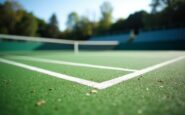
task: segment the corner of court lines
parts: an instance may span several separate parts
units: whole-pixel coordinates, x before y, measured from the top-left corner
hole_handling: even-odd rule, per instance
[[[150,66],[134,72],[118,77],[110,80],[104,81],[99,83],[83,79],[78,78],[71,76],[66,75],[58,73],[48,70],[43,69],[38,67],[32,66],[25,64],[9,60],[2,58],[0,58],[0,62],[1,62],[12,65],[24,68],[29,70],[38,72],[49,75],[55,77],[56,77],[69,81],[83,85],[88,86],[94,88],[96,88],[100,90],[105,89],[107,88],[128,80],[134,78],[138,76],[149,72],[157,69],[170,64],[174,63],[183,59],[185,59],[185,55],[183,55],[163,62]]]

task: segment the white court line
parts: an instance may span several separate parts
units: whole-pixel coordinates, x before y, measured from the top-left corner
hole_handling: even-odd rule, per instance
[[[100,89],[104,89],[112,86],[127,80],[131,79],[140,75],[142,75],[149,72],[162,67],[172,63],[176,62],[185,58],[185,56],[183,56],[173,59],[157,64],[143,69],[135,72],[133,73],[128,74],[117,78],[111,80],[105,81],[99,84],[98,88]]]
[[[55,72],[40,68],[24,64],[13,61],[8,60],[6,59],[0,58],[0,62],[2,62],[8,64],[14,65],[20,67],[30,70],[42,73],[56,77],[60,78],[74,82],[88,86],[99,89],[105,89],[112,86],[127,80],[134,78],[138,76],[149,72],[162,67],[173,63],[181,60],[185,58],[185,56],[180,56],[180,57],[163,62],[149,67],[143,69],[120,77],[110,80],[99,83],[82,79],[73,77],[71,76],[66,75]]]
[[[70,76],[59,73],[44,69],[33,66],[28,65],[21,63],[20,63],[13,61],[1,58],[0,57],[0,62],[1,62],[12,65],[20,67],[26,69],[33,71],[39,72],[45,74],[56,77],[64,79],[70,81],[74,82],[88,86],[92,87],[97,88],[96,86],[98,86],[98,83],[95,82],[82,79]]]
[[[115,67],[108,66],[96,65],[91,64],[77,63],[65,61],[53,60],[49,59],[39,58],[24,56],[14,56],[14,58],[25,60],[37,61],[47,63],[59,64],[66,65],[74,66],[83,67],[93,68],[104,69],[114,70],[123,71],[134,72],[139,70],[125,68]]]

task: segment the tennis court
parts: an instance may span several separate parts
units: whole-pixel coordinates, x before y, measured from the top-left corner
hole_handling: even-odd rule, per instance
[[[102,51],[90,51],[92,52],[82,51],[77,54],[71,51],[45,51],[23,52],[2,52],[0,60],[0,84],[1,98],[1,108],[4,110],[2,114],[11,114],[13,111],[17,114],[43,114],[47,113],[52,114],[57,114],[61,113],[68,114],[96,114],[97,112],[101,114],[157,114],[183,114],[184,112],[185,101],[184,94],[185,82],[184,78],[185,74],[184,70],[185,66],[184,51]],[[138,74],[128,80],[118,79],[114,81],[114,79],[128,75],[155,66],[159,66],[152,70]],[[64,75],[64,78],[58,78]],[[110,84],[111,82],[116,82],[117,83]],[[75,79],[72,79],[67,77],[71,77]]]
[[[94,0],[91,2],[86,0],[0,0],[0,115],[185,115],[185,0]]]

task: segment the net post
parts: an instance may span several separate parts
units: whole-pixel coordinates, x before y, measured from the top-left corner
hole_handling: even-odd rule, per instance
[[[76,40],[74,43],[74,53],[77,54],[79,53],[79,44]]]

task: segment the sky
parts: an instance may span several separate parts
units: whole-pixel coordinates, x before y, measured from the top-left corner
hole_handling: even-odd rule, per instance
[[[49,20],[49,19],[54,12],[57,16],[58,21],[60,30],[64,30],[66,27],[66,23],[68,14],[74,11],[78,13],[81,16],[87,16],[90,20],[95,21],[99,20],[101,16],[100,9],[101,4],[106,1],[110,2],[112,4],[113,8],[113,21],[115,21],[121,18],[127,18],[130,14],[140,10],[144,10],[148,12],[150,12],[150,8],[151,9],[149,5],[151,1],[152,0],[15,0],[17,1],[22,5],[24,9],[25,9],[29,12],[31,12],[38,17],[45,20],[47,23]],[[0,2],[6,1],[4,0],[0,0]]]

